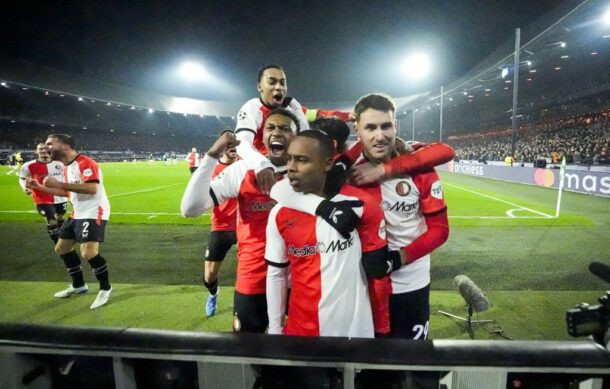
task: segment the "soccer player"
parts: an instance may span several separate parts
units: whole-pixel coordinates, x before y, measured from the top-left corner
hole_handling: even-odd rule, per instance
[[[260,94],[260,98],[254,98],[246,102],[241,108],[237,115],[235,134],[240,143],[237,149],[238,155],[248,163],[248,167],[254,170],[257,175],[257,182],[263,192],[267,194],[274,183],[273,167],[264,155],[268,152],[262,140],[266,120],[270,112],[276,108],[283,108],[294,114],[297,119],[301,130],[309,129],[308,118],[312,120],[319,116],[335,116],[347,121],[352,119],[349,113],[337,111],[307,110],[295,99],[287,96],[287,86],[286,75],[280,66],[271,64],[264,67],[258,72],[257,89]]]
[[[32,179],[27,181],[26,187],[61,196],[67,196],[72,205],[73,211],[70,217],[60,228],[58,241],[54,249],[62,259],[68,272],[72,279],[72,283],[67,289],[57,292],[54,296],[58,298],[66,298],[76,294],[86,293],[88,289],[83,277],[81,259],[74,249],[76,243],[80,243],[80,251],[82,256],[89,264],[100,285],[98,294],[89,309],[95,309],[107,304],[112,291],[109,279],[107,262],[99,253],[99,243],[104,241],[104,232],[110,213],[110,206],[104,189],[102,172],[96,162],[89,158],[76,152],[74,139],[70,135],[60,134],[50,134],[47,139],[45,145],[53,160],[58,160],[64,163],[63,181],[47,176],[43,181],[43,185]]]
[[[399,252],[388,253],[385,237],[385,225],[383,213],[372,197],[363,191],[346,184],[337,191],[334,186],[327,185],[327,178],[332,168],[335,151],[331,138],[323,132],[316,130],[308,130],[296,136],[288,148],[288,181],[296,192],[311,193],[333,200],[353,201],[360,218],[357,228],[348,238],[342,236],[324,220],[314,216],[277,205],[271,211],[267,227],[267,240],[265,257],[269,266],[267,276],[267,298],[269,317],[269,333],[308,336],[325,336],[374,337],[373,317],[367,287],[366,275],[373,277],[383,277],[393,269],[402,266]],[[285,310],[287,297],[288,267],[292,284],[288,316],[284,327]]]
[[[237,215],[237,198],[231,198],[213,208],[212,218],[212,225],[207,249],[205,250],[204,277],[203,282],[209,293],[206,304],[206,316],[213,316],[216,311],[218,295],[219,295],[218,274],[222,263],[229,249],[237,243],[236,229]],[[218,176],[229,166],[238,160],[236,148],[232,147],[224,151],[213,172],[212,179]],[[229,130],[221,132],[221,136],[225,133],[233,133]]]
[[[66,207],[67,197],[57,196],[35,189],[32,190],[26,187],[27,180],[30,179],[36,180],[39,184],[43,183],[44,178],[48,177],[52,177],[58,180],[63,179],[63,170],[64,166],[61,161],[53,161],[50,156],[43,142],[37,144],[36,153],[37,159],[26,162],[21,169],[19,183],[23,190],[27,195],[31,195],[36,207],[38,213],[46,219],[47,232],[52,241],[57,244],[59,229],[63,223],[64,216],[66,212]]]
[[[14,173],[15,175],[19,175],[22,167],[23,165],[23,158],[21,152],[16,152],[10,156],[9,161],[10,168],[8,172],[5,174],[10,175]]]
[[[387,180],[381,183],[364,187],[382,206],[385,216],[388,241],[390,250],[400,250],[406,257],[406,265],[391,274],[390,283],[378,282],[376,287],[382,295],[385,288],[390,289],[389,303],[391,336],[396,337],[414,339],[426,339],[429,327],[430,253],[447,240],[449,231],[446,206],[439,177],[433,169]],[[398,158],[395,146],[396,135],[395,114],[395,106],[391,98],[382,94],[371,94],[360,99],[355,107],[357,135],[362,145],[363,151],[356,164],[369,160],[372,165],[377,166]],[[300,195],[280,183],[274,187],[273,197],[283,205],[312,214],[324,199],[312,194]]]
[[[237,279],[234,296],[234,316],[233,327],[235,331],[264,333],[268,323],[266,297],[266,278],[267,266],[264,259],[265,243],[265,233],[269,212],[276,203],[268,194],[262,192],[257,184],[255,171],[243,160],[235,162],[213,181],[211,179],[215,165],[225,149],[239,146],[239,142],[232,133],[225,133],[217,140],[204,157],[201,165],[191,178],[181,201],[181,213],[187,217],[194,217],[230,198],[237,198],[238,204],[237,240],[238,244],[238,256]],[[263,143],[268,150],[268,158],[278,181],[286,174],[287,148],[295,133],[299,131],[299,121],[293,113],[283,108],[278,108],[271,111],[267,118],[263,132]],[[335,223],[342,223],[344,215],[356,216],[351,208],[342,203],[334,203],[334,209],[339,209],[343,213],[335,215],[335,222],[327,212],[321,216]]]
[[[185,158],[188,162],[189,170],[191,174],[192,175],[199,165],[200,160],[200,156],[196,148],[193,147],[191,151],[191,152],[188,153],[186,158]]]

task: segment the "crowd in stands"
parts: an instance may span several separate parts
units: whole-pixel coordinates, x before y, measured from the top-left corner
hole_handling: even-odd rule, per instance
[[[514,161],[519,162],[535,162],[539,159],[544,159],[557,164],[564,155],[567,163],[584,164],[590,165],[595,164],[606,165],[610,164],[610,158],[608,152],[610,145],[610,111],[600,113],[576,116],[571,118],[550,120],[540,124],[520,127],[515,133],[515,152]],[[455,148],[457,158],[461,160],[474,160],[482,162],[491,161],[501,161],[511,154],[512,146],[512,137],[510,129],[504,129],[449,137],[447,142]]]

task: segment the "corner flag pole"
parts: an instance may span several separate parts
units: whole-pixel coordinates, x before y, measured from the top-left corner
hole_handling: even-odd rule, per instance
[[[562,161],[559,176],[560,174],[560,178],[558,195],[556,207],[556,211],[555,218],[559,217],[560,212],[561,200],[564,183],[565,168],[566,162],[565,155],[562,159]]]

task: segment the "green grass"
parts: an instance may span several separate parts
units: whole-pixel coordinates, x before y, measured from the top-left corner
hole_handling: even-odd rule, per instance
[[[102,165],[106,187],[111,203],[111,218],[101,252],[108,259],[115,292],[108,306],[92,312],[88,308],[94,293],[65,300],[54,299],[51,294],[67,285],[68,280],[60,260],[54,253],[41,217],[36,214],[30,198],[21,193],[15,176],[5,176],[6,167],[0,169],[0,296],[0,321],[43,323],[67,325],[162,328],[184,330],[229,331],[231,327],[232,297],[236,264],[235,248],[231,250],[221,270],[222,291],[218,315],[208,320],[203,316],[202,257],[209,233],[209,215],[192,220],[179,216],[180,199],[189,177],[185,162],[168,167],[159,162],[151,166],[147,163],[111,163]],[[568,339],[565,328],[565,310],[580,302],[594,303],[608,286],[587,271],[590,261],[609,261],[610,199],[564,192],[561,216],[557,218],[543,217],[555,213],[556,191],[547,189],[448,173],[443,173],[442,178],[450,216],[451,233],[449,241],[432,255],[432,311],[440,309],[461,315],[465,313],[464,301],[454,289],[453,278],[458,274],[467,274],[485,291],[491,302],[491,308],[479,317],[494,319],[503,330],[503,335],[513,339]],[[435,338],[466,338],[468,333],[454,321],[434,312],[431,321],[431,335]],[[488,333],[489,325],[477,329],[477,338],[494,339],[500,336]],[[87,270],[85,276],[94,291],[98,289],[91,273]],[[509,210],[518,218],[508,217]]]

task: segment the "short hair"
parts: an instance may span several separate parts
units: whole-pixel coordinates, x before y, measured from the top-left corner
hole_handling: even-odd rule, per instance
[[[356,104],[354,110],[357,122],[359,119],[361,114],[368,109],[373,109],[384,112],[389,112],[396,113],[396,107],[394,102],[391,97],[386,94],[382,93],[374,93],[361,97]]]
[[[258,73],[258,75],[257,82],[260,83],[263,75],[264,71],[268,69],[277,69],[281,71],[285,71],[284,70],[281,66],[274,64],[268,64],[260,69]]]
[[[336,153],[341,153],[345,151],[345,143],[348,138],[350,133],[350,129],[348,125],[343,121],[338,119],[332,118],[320,118],[310,123],[310,129],[319,130],[327,134],[332,140],[336,141],[337,147]]]
[[[281,108],[276,108],[270,111],[270,112],[267,117],[267,118],[273,115],[278,114],[287,117],[291,119],[295,126],[295,131],[298,135],[300,131],[300,123],[298,119],[295,114],[288,110],[280,107]]]
[[[309,129],[311,130],[306,130],[298,134],[297,137],[303,137],[317,140],[319,144],[319,151],[321,155],[325,158],[332,158],[335,153],[333,142],[331,137],[326,133],[320,130],[316,129]]]
[[[60,143],[65,144],[69,146],[73,149],[77,149],[76,148],[75,142],[72,136],[65,134],[52,134],[48,135],[48,138],[52,138],[57,139]]]

